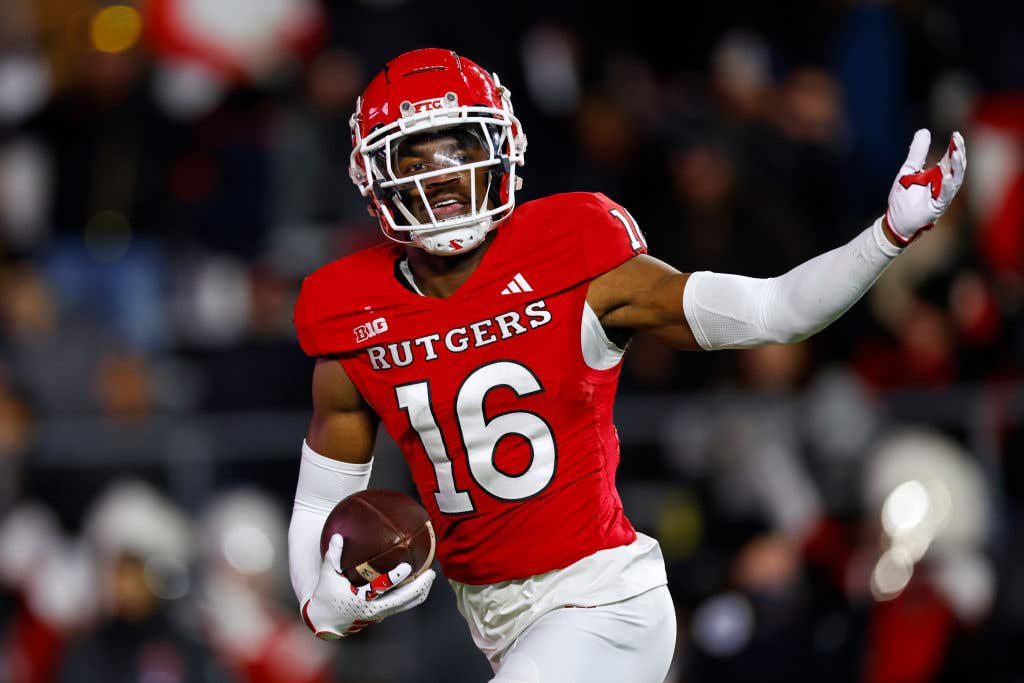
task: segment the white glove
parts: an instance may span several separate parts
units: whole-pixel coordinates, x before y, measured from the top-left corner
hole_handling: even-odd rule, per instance
[[[915,134],[911,144],[908,156],[890,190],[886,218],[890,228],[904,247],[911,242],[922,232],[931,228],[948,207],[963,182],[966,168],[966,152],[963,137],[958,131],[953,133],[946,151],[937,166],[923,170],[932,137],[927,129],[920,129]]]
[[[329,640],[340,639],[384,618],[417,606],[426,599],[436,573],[429,569],[406,585],[397,586],[413,572],[409,563],[401,563],[389,572],[358,588],[354,587],[341,572],[342,535],[334,534],[322,563],[319,580],[310,598],[303,604],[302,615],[307,625],[318,638]]]

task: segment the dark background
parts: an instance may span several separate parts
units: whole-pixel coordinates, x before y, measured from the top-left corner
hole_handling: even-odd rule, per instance
[[[0,10],[0,681],[216,680],[261,683],[487,680],[490,670],[471,642],[442,579],[424,606],[339,643],[318,643],[301,627],[287,578],[285,532],[309,410],[312,361],[301,355],[290,320],[301,277],[332,259],[383,239],[347,175],[354,98],[385,61],[410,48],[450,47],[501,75],[530,140],[521,201],[570,190],[603,191],[636,216],[654,255],[679,268],[771,277],[849,239],[879,216],[915,128],[929,127],[938,153],[954,128],[965,133],[969,178],[948,213],[840,320],[802,345],[682,355],[641,336],[631,341],[615,414],[624,449],[618,484],[631,520],[663,543],[679,618],[679,644],[671,682],[840,681],[871,683],[1023,680],[1024,579],[1018,539],[1024,506],[1021,356],[1024,335],[1024,10],[1019,3],[908,2],[703,3],[699,6],[638,2],[603,9],[592,3],[257,0],[154,0],[117,4],[88,0],[1,0]],[[411,490],[401,458],[383,436],[372,485]]]

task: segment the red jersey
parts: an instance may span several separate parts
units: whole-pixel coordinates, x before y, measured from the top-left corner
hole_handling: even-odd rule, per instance
[[[627,212],[602,194],[568,193],[523,204],[498,228],[496,238],[469,279],[449,298],[424,297],[409,290],[398,280],[397,264],[404,254],[401,246],[383,243],[328,264],[306,278],[296,307],[295,321],[301,346],[309,356],[335,356],[400,447],[438,536],[438,559],[447,578],[477,585],[517,579],[564,567],[596,551],[633,542],[636,534],[625,516],[614,483],[620,448],[611,413],[621,363],[597,370],[586,362],[580,342],[588,281],[647,249],[640,231]]]

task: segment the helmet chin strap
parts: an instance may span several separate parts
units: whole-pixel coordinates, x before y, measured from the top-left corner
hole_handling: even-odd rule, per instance
[[[485,217],[478,222],[449,229],[442,229],[426,232],[413,233],[410,237],[413,244],[434,255],[443,256],[451,256],[467,252],[480,245],[493,225],[492,217]]]

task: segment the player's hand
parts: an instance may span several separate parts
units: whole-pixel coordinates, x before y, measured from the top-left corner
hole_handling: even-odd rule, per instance
[[[886,219],[897,240],[904,246],[910,243],[922,232],[931,228],[948,207],[963,182],[966,168],[966,150],[962,135],[958,132],[953,132],[946,150],[938,164],[928,169],[923,169],[930,145],[931,135],[927,129],[920,129],[914,135],[907,158],[896,177],[889,194]]]
[[[342,638],[384,618],[417,606],[425,600],[436,573],[429,569],[406,585],[398,585],[412,573],[409,563],[401,563],[389,572],[381,575],[369,583],[357,588],[341,573],[342,535],[336,534],[332,537],[322,564],[319,580],[311,596],[301,608],[304,621],[317,637],[330,640]]]

